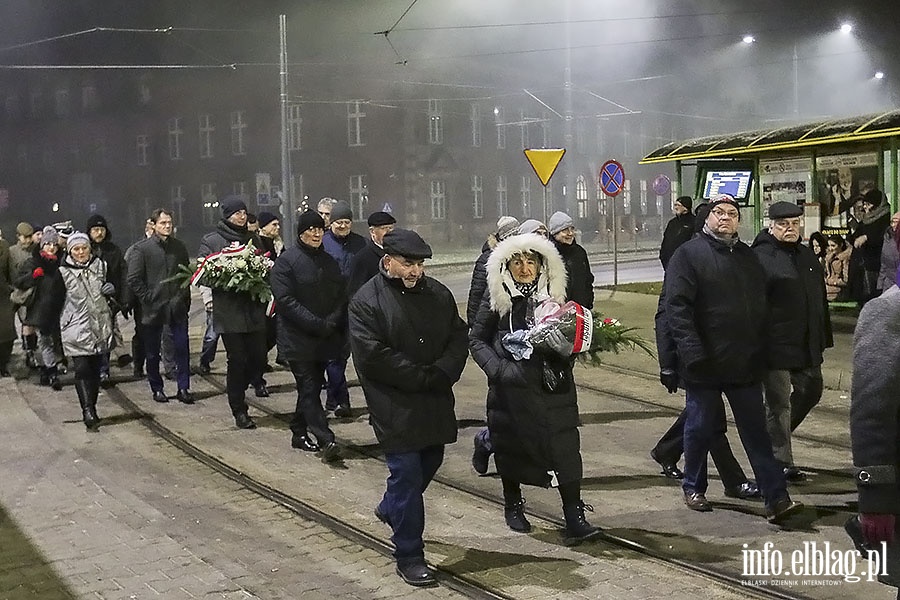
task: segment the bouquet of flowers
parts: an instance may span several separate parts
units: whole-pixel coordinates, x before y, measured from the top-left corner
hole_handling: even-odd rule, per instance
[[[548,298],[535,307],[534,315],[535,325],[517,340],[522,357],[527,358],[534,347],[549,350],[559,351],[559,339],[560,333],[571,346],[571,354],[576,354],[579,361],[595,365],[601,364],[601,352],[610,352],[619,353],[623,348],[640,349],[654,357],[653,350],[648,342],[634,333],[636,328],[623,326],[618,320],[606,317],[598,312],[593,312],[572,301],[561,305]]]
[[[270,303],[272,296],[271,289],[266,278],[274,263],[267,254],[264,254],[250,242],[242,246],[235,242],[229,247],[198,260],[195,265],[183,268],[178,278],[183,280],[183,285],[205,286],[215,289],[237,292],[247,292],[254,299],[262,303]]]

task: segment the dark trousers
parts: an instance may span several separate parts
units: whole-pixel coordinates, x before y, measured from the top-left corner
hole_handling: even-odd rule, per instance
[[[325,371],[327,375],[326,400],[326,408],[333,409],[340,405],[345,405],[349,406],[349,393],[345,374],[347,365],[347,358],[328,360],[325,366]]]
[[[443,461],[444,445],[438,445],[407,453],[386,453],[386,461],[390,474],[387,480],[387,488],[378,507],[380,513],[386,517],[393,530],[392,541],[395,546],[394,557],[399,560],[424,558],[424,544],[423,537],[425,521],[425,513],[423,495]]]
[[[792,370],[790,376],[792,391],[790,399],[791,410],[790,421],[790,428],[792,432],[801,424],[808,414],[821,400],[824,386],[821,365],[804,369]]]
[[[0,343],[0,370],[7,370],[9,363],[11,359],[13,348],[15,340],[11,340],[9,341]]]
[[[719,473],[724,487],[729,488],[737,487],[748,480],[746,475],[734,455],[726,435],[727,425],[722,412],[723,420],[718,425],[710,442],[710,448],[709,452]],[[654,454],[660,462],[675,464],[679,461],[684,451],[684,427],[686,419],[686,411],[682,411],[676,420],[660,439],[654,449]]]
[[[233,415],[244,414],[248,412],[248,406],[245,397],[246,390],[251,381],[261,372],[265,359],[265,331],[261,329],[257,331],[234,333],[221,333],[220,335],[225,347],[227,364],[226,381],[226,391],[230,408]]]
[[[216,355],[219,337],[213,326],[213,319],[211,311],[206,311],[206,327],[202,342],[200,357],[200,364],[209,367],[215,359]]]
[[[707,456],[717,430],[725,419],[725,413],[722,394],[728,399],[740,437],[767,505],[771,507],[778,501],[787,496],[786,483],[781,466],[775,459],[770,438],[766,428],[766,418],[761,383],[747,386],[722,389],[704,389],[688,387],[686,391],[686,417],[684,429],[684,473],[683,488],[686,493],[696,492],[705,493],[708,487],[707,472]]]
[[[317,442],[321,447],[334,441],[335,437],[328,425],[326,416],[322,405],[320,396],[324,375],[324,362],[310,361],[290,361],[290,367],[296,382],[297,394],[297,400],[294,415],[290,424],[291,431],[295,434],[304,434],[308,432],[315,436]]]
[[[76,381],[81,380],[91,382],[99,382],[101,370],[103,362],[103,355],[99,354],[94,355],[78,356],[71,357],[73,364],[74,376]]]
[[[161,352],[161,344],[164,325],[142,325],[142,334],[146,357],[146,370],[148,382],[152,391],[157,392],[163,391],[164,385],[160,372]],[[190,375],[188,329],[188,322],[184,321],[167,324],[172,336],[175,357],[175,366],[177,386],[179,390],[188,390],[190,386]]]

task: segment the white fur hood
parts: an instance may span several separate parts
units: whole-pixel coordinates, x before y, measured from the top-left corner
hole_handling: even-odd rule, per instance
[[[512,236],[501,242],[493,249],[486,264],[487,278],[487,286],[490,299],[491,308],[502,316],[506,315],[512,308],[512,297],[520,295],[508,270],[506,264],[513,255],[525,251],[534,252],[541,255],[543,259],[536,292],[540,296],[548,296],[562,304],[565,300],[567,275],[564,263],[553,243],[538,234],[521,234]]]

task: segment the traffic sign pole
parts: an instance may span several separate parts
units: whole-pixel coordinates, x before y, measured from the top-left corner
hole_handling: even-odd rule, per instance
[[[618,284],[618,239],[617,202],[616,197],[621,193],[624,188],[625,175],[623,166],[617,161],[613,160],[608,160],[602,166],[600,170],[599,179],[600,187],[606,194],[612,198],[613,240],[613,284],[615,290]]]

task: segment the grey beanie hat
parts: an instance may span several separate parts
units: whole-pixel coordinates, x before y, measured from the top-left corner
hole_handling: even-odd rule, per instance
[[[509,237],[518,233],[519,222],[515,217],[509,216],[501,216],[497,223],[497,231],[496,236],[499,242]]]
[[[549,234],[554,235],[569,227],[574,227],[574,223],[571,217],[565,213],[557,210],[549,219]]]
[[[44,227],[42,231],[41,244],[57,244],[59,238],[57,230],[53,227],[48,225]]]
[[[538,229],[543,228],[545,231],[547,228],[541,221],[534,219],[527,219],[520,224],[519,229],[519,234],[532,233],[536,233]]]
[[[66,247],[66,251],[69,252],[76,246],[82,244],[90,246],[90,240],[87,234],[82,232],[76,231],[67,238]]]

